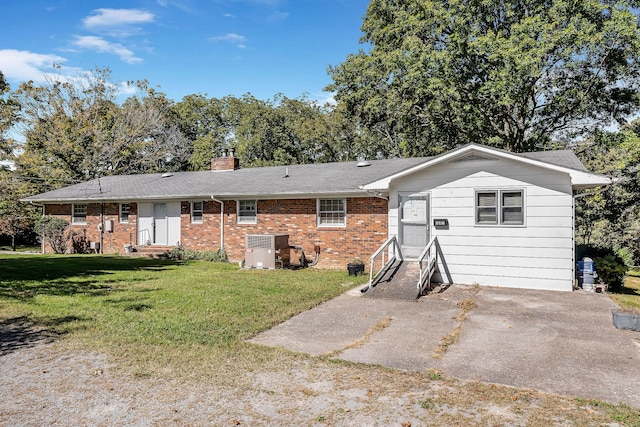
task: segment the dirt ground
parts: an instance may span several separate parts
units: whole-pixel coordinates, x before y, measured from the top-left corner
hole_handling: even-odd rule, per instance
[[[186,383],[158,377],[140,377],[111,362],[106,355],[71,349],[66,346],[44,341],[4,353],[0,358],[0,426],[175,426],[272,426],[276,425],[359,426],[480,426],[617,425],[603,423],[603,413],[597,409],[564,397],[544,394],[531,390],[521,390],[478,383],[466,383],[380,368],[318,360],[314,358],[294,357],[280,370],[247,372],[235,383],[224,386],[201,383]]]

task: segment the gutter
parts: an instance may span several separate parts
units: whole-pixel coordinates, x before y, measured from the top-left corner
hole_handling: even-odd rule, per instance
[[[220,221],[220,249],[224,251],[224,202],[220,200],[215,198],[215,195],[211,195],[211,200],[215,202],[220,203],[221,208]]]
[[[621,180],[618,178],[611,178],[611,182],[610,183],[600,187],[597,187],[595,190],[583,192],[583,193],[573,195],[573,198],[576,199],[584,197],[592,196],[606,191],[613,185],[619,182]]]

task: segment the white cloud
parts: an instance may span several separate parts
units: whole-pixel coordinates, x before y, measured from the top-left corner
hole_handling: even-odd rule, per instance
[[[49,54],[40,54],[27,51],[23,51],[12,49],[0,49],[0,69],[7,79],[14,80],[22,82],[32,80],[36,82],[44,81],[46,73],[51,71],[54,64],[60,64],[65,63],[66,59],[57,55]]]
[[[240,35],[233,33],[228,33],[227,35],[221,36],[210,37],[209,40],[215,42],[221,41],[230,43],[235,45],[239,48],[244,48],[246,47],[245,43],[247,39],[245,36]]]
[[[91,11],[93,13],[82,20],[84,27],[89,30],[100,33],[107,33],[119,36],[127,36],[138,31],[135,25],[138,24],[150,23],[155,20],[155,16],[150,12],[139,9],[114,9],[102,8]]]
[[[104,53],[116,55],[125,62],[132,64],[142,62],[141,58],[135,56],[134,52],[133,52],[119,43],[112,43],[107,41],[100,37],[92,36],[76,36],[76,40],[73,43],[74,46],[84,49],[92,50],[99,53]]]

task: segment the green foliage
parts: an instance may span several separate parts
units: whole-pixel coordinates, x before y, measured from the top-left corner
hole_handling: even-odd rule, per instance
[[[182,246],[176,246],[170,251],[168,255],[170,259],[181,260],[196,260],[214,262],[227,262],[228,260],[225,250],[221,248],[216,251],[198,251],[185,248]]]
[[[58,217],[46,215],[38,218],[35,223],[35,227],[41,240],[49,244],[53,251],[58,254],[63,254],[68,252],[69,246],[69,241],[66,233],[69,226],[69,222]]]
[[[599,279],[604,283],[608,284],[610,288],[615,291],[619,290],[623,285],[625,276],[629,268],[622,257],[613,249],[607,247],[587,245],[578,245],[576,249],[576,256],[578,261],[585,257],[593,259],[595,271],[597,272]]]
[[[19,105],[11,99],[7,99],[6,94],[10,93],[10,86],[6,81],[2,72],[0,70],[0,160],[4,160],[11,157],[13,149],[13,141],[6,135],[13,125],[17,118],[17,114],[19,110]]]
[[[18,202],[20,198],[29,195],[32,190],[32,186],[20,180],[16,172],[8,169],[0,169],[0,236],[7,236],[11,241],[12,249],[15,251],[18,239],[25,241],[32,242],[34,237],[32,232],[35,219],[39,216],[38,209],[31,205]]]
[[[612,247],[628,251],[632,259],[630,264],[640,265],[640,135],[640,121],[636,120],[616,132],[597,131],[589,138],[576,144],[573,149],[589,170],[614,178],[614,182],[606,191],[598,193],[590,197],[583,197],[576,199],[576,234],[580,243],[598,242],[599,245]]]
[[[372,0],[364,17],[362,41],[368,48],[346,58],[345,62],[328,70],[334,82],[327,89],[336,92],[336,98],[348,117],[353,118],[375,146],[389,156],[410,156],[420,154],[436,154],[459,144],[477,142],[494,145],[514,151],[528,151],[547,146],[552,138],[563,135],[572,136],[629,116],[638,109],[638,88],[636,82],[640,75],[640,41],[637,19],[628,1],[609,1],[528,0],[522,1],[430,1],[414,0],[402,1]]]

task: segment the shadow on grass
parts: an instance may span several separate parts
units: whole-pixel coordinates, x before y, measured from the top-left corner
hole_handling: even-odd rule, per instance
[[[104,277],[123,271],[162,271],[180,263],[175,261],[143,258],[131,258],[100,256],[12,256],[0,256],[0,297],[22,300],[26,300],[38,295],[66,296],[80,293],[99,296],[112,292],[112,283],[123,280],[130,282],[144,279],[133,278],[121,279]]]
[[[75,321],[82,320],[74,316],[69,316],[37,323],[26,316],[22,316],[0,321],[0,357],[22,349],[34,347],[35,345],[52,343],[57,338],[61,337],[64,333],[56,330],[56,328]]]

